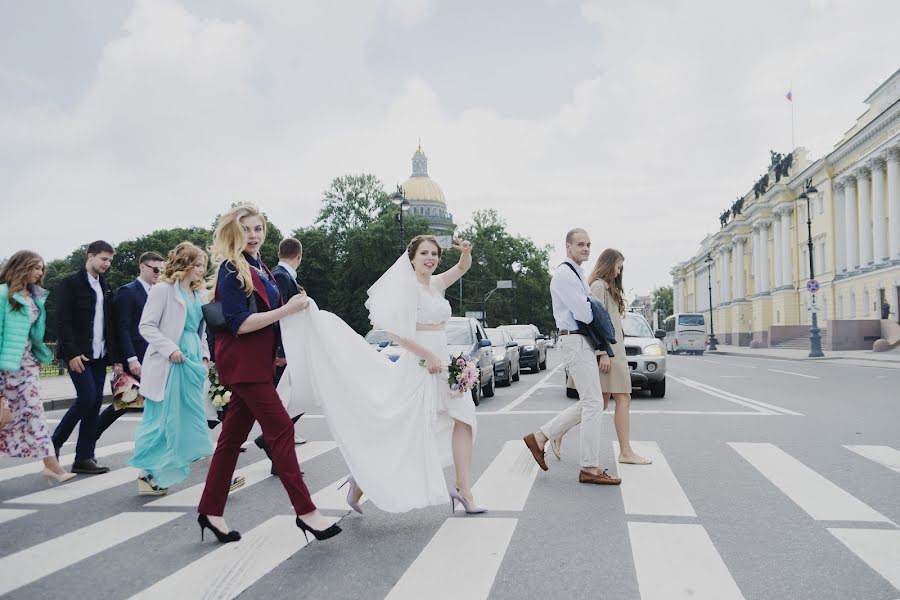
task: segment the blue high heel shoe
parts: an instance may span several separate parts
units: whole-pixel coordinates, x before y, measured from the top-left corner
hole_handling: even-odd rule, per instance
[[[348,505],[355,511],[360,514],[364,514],[359,503],[352,500],[356,495],[359,488],[353,477],[349,475],[348,479],[337,489],[340,489],[349,484],[349,487],[346,500]]]
[[[452,507],[450,512],[455,512],[455,505],[457,501],[461,503],[467,514],[481,514],[487,512],[487,508],[472,504],[471,504],[460,494],[458,489],[453,489],[449,491],[448,489],[451,500]]]

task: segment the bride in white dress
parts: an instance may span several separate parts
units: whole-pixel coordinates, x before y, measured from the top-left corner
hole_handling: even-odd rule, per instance
[[[470,481],[472,450],[476,427],[475,408],[469,393],[451,397],[447,369],[450,360],[445,328],[452,311],[443,292],[467,272],[471,265],[471,242],[458,240],[453,246],[462,252],[457,265],[435,276],[442,250],[433,236],[416,236],[394,264],[368,291],[367,307],[373,327],[384,330],[405,351],[393,364],[335,315],[319,309],[311,299],[308,308],[280,321],[288,369],[277,390],[295,411],[310,404],[320,407],[350,470],[348,504],[361,514],[360,500],[363,492],[377,507],[389,512],[400,512],[458,500],[469,514],[486,511],[474,503]],[[442,468],[454,463],[456,474],[455,489],[447,489]]]

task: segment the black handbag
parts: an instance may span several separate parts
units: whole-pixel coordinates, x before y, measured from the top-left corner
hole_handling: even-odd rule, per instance
[[[208,330],[214,334],[230,331],[227,326],[221,301],[215,301],[205,304],[201,307],[204,319]],[[258,313],[255,293],[251,293],[248,302],[248,310],[252,313]]]

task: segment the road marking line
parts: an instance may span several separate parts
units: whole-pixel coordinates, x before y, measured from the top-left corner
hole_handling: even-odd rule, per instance
[[[685,410],[677,410],[633,409],[629,410],[629,414],[653,414],[676,415],[700,415],[723,416],[784,416],[780,413],[759,410],[756,406],[754,411],[707,411]],[[509,412],[488,411],[482,412],[477,412],[478,417],[487,416],[504,416],[543,415],[558,415],[563,409],[559,410],[528,410]]]
[[[20,509],[0,509],[0,524],[2,524],[27,515],[37,512],[36,510]]]
[[[633,441],[632,446],[636,453],[652,460],[652,465],[634,465],[617,463],[616,467],[619,475],[627,482],[621,489],[626,514],[695,517],[696,513],[666,460],[659,446],[654,442],[645,442]],[[618,442],[612,442],[614,450],[613,457],[618,457],[620,449]]]
[[[696,524],[674,524],[629,522],[628,526],[641,600],[678,600],[682,599],[743,600],[743,596],[704,528]]]
[[[742,396],[700,382],[674,376],[669,373],[668,377],[674,380],[714,396],[742,405],[773,412],[777,414],[795,416],[805,416],[801,413],[797,412],[767,403]]]
[[[348,512],[352,510],[347,503],[346,499],[349,485],[339,489],[347,479],[346,475],[336,481],[324,487],[312,495],[312,500],[318,509],[341,510]],[[359,504],[364,504],[368,501],[364,495]]]
[[[505,443],[497,455],[473,487],[473,494],[478,504],[487,507],[491,510],[523,511],[536,477],[538,468],[529,450],[521,440],[512,440]],[[465,509],[459,504],[455,509],[461,513]]]
[[[870,567],[891,583],[896,588],[900,591],[900,530],[882,530],[830,528],[827,530],[833,535]]]
[[[104,520],[9,555],[0,559],[0,595],[8,593],[104,551],[182,516],[183,512],[125,512]]]
[[[33,474],[37,475],[43,467],[42,460],[37,460],[11,467],[0,469],[0,482],[14,478]],[[104,457],[122,452],[131,451],[134,447],[134,441],[119,443],[97,448],[95,452],[96,457]],[[70,466],[74,459],[74,453],[59,456],[60,464],[64,467]]]
[[[742,368],[752,369],[756,369],[758,367],[754,366],[746,365],[734,363],[723,363],[730,366],[732,366]]]
[[[830,521],[891,522],[890,520],[773,444],[765,443],[746,443],[728,442],[730,446],[802,509],[815,520]]]
[[[844,447],[868,459],[878,463],[894,471],[900,473],[900,451],[888,446],[866,445],[845,445]]]
[[[515,400],[511,402],[497,411],[501,413],[508,412],[522,403],[532,395],[561,368],[564,366],[561,364],[554,368],[543,378]]]
[[[723,378],[748,378],[751,376],[741,375],[721,375],[718,377]]]
[[[205,486],[204,482],[146,504],[147,507],[175,507],[194,506],[198,505]],[[270,477],[271,461],[265,459],[251,464],[235,471],[234,476],[242,476],[246,479],[244,486],[232,492],[230,496],[237,494],[251,486]],[[296,448],[297,460],[302,463],[337,447],[334,441],[311,441]]]
[[[281,515],[271,518],[243,535],[240,542],[222,545],[195,561],[132,597],[132,599],[185,598],[213,598],[220,600],[235,598],[253,584],[308,544],[296,525],[294,516]]]
[[[820,379],[820,377],[816,376],[787,371],[780,370],[776,369],[772,369],[768,369],[768,371],[785,374],[806,378],[811,379]]]
[[[29,504],[56,505],[72,501],[131,482],[135,482],[141,470],[130,467],[125,467],[99,475],[81,475],[68,482],[46,490],[7,500],[3,504]]]
[[[487,599],[493,583],[516,526],[517,518],[481,518],[477,519],[453,518],[445,522],[387,595],[386,600],[419,600],[424,597],[432,600]]]

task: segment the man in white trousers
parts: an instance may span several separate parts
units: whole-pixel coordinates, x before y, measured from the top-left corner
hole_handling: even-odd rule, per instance
[[[549,440],[561,435],[580,422],[581,469],[578,482],[604,485],[619,485],[622,479],[610,477],[600,466],[602,407],[602,393],[596,354],[587,338],[578,331],[578,322],[589,323],[594,319],[588,297],[590,293],[581,266],[590,256],[590,237],[584,229],[576,228],[566,234],[566,261],[558,266],[552,278],[550,287],[553,313],[559,333],[559,343],[566,368],[572,376],[580,396],[580,400],[545,424],[536,432],[530,433],[523,438],[537,463],[544,471],[548,470],[544,457],[544,447]]]

